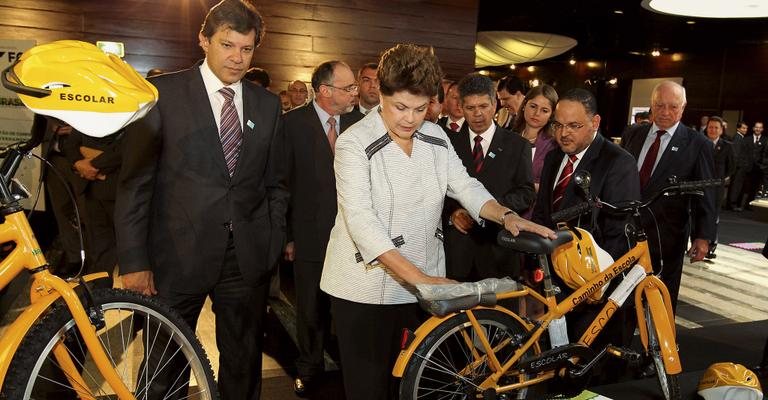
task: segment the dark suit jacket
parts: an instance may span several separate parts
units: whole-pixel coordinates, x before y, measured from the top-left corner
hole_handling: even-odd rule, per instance
[[[747,142],[744,137],[737,133],[736,133],[731,140],[733,150],[735,158],[735,162],[737,169],[742,170],[748,169],[751,165],[751,159],[749,151],[746,147],[747,146]]]
[[[590,193],[602,200],[615,205],[627,201],[640,199],[640,187],[638,170],[635,161],[630,154],[608,140],[598,133],[573,172],[584,170],[589,172],[591,176]],[[592,233],[599,245],[615,258],[624,254],[629,249],[624,228],[629,218],[612,216],[598,212],[582,216],[579,225]],[[551,221],[553,188],[558,177],[558,171],[565,154],[558,146],[548,153],[543,165],[540,186],[531,220],[554,229],[556,225]],[[587,197],[572,179],[566,188],[560,210],[585,202]],[[571,221],[571,225],[577,225],[575,221]]]
[[[455,135],[457,132],[454,131],[449,128],[449,119],[448,115],[438,119],[437,124],[439,126],[447,133],[449,137]],[[459,131],[461,131],[465,128],[466,124],[466,120],[459,129]]]
[[[736,167],[734,148],[733,144],[722,138],[721,138],[714,147],[713,157],[714,161],[714,176],[717,178],[730,178],[735,173]]]
[[[747,170],[751,170],[753,168],[760,168],[762,165],[762,154],[765,147],[768,142],[768,135],[764,134],[761,135],[757,143],[755,143],[753,133],[744,137],[744,148],[749,158],[750,164]]]
[[[115,200],[120,168],[122,163],[122,139],[124,135],[124,130],[102,138],[96,138],[85,135],[74,129],[62,146],[64,155],[72,164],[84,158],[79,148],[83,146],[102,151],[100,155],[90,160],[93,167],[99,169],[99,173],[107,177],[103,180],[87,180],[78,176],[74,180],[74,189],[77,194],[82,194],[87,190],[93,197],[102,200]]]
[[[716,230],[715,189],[707,189],[704,197],[674,196],[660,198],[650,207],[655,217],[659,231],[663,240],[661,244],[663,254],[683,254],[687,244],[687,228],[691,219],[692,223],[691,238],[698,239],[714,240]],[[642,198],[646,199],[667,185],[670,177],[675,176],[681,181],[688,181],[714,178],[714,163],[712,142],[700,133],[680,123],[651,176],[648,185],[642,191]],[[643,144],[652,126],[647,125],[638,127],[627,132],[622,141],[622,146],[637,160],[642,149]],[[645,231],[651,236],[655,236],[655,226],[650,221]],[[649,241],[652,253],[656,251],[654,241]]]
[[[285,141],[286,156],[285,160],[289,185],[290,199],[289,227],[291,239],[295,242],[295,258],[300,261],[323,262],[329,237],[337,212],[337,197],[333,161],[334,157],[322,124],[312,102],[306,105],[293,110],[283,115],[282,122],[282,130]],[[361,112],[354,111],[340,116],[340,133],[364,117]]]
[[[531,146],[525,139],[497,126],[480,172],[475,172],[468,125],[464,124],[459,133],[453,133],[449,135],[453,147],[469,174],[480,181],[499,203],[521,214],[530,207],[535,197],[531,167]],[[502,226],[494,221],[485,221],[484,226],[474,225],[467,236],[448,224],[449,217],[457,209],[463,207],[455,200],[447,197],[443,212],[447,269],[449,276],[461,279],[468,277],[473,265],[479,263],[494,264],[477,266],[479,276],[474,278],[486,278],[495,275],[517,274],[517,258],[510,251],[495,245],[497,235]],[[476,254],[483,251],[490,254]]]
[[[226,165],[217,127],[198,64],[190,69],[158,76],[150,80],[159,90],[159,101],[146,117],[130,125],[125,135],[123,164],[119,182],[115,218],[120,270],[124,273],[150,269],[154,272],[155,284],[159,291],[168,290],[184,293],[199,293],[210,288],[218,279],[228,241],[230,221],[237,260],[245,281],[252,285],[267,279],[281,252],[285,237],[285,216],[288,199],[282,168],[283,144],[278,134],[278,123],[281,110],[278,97],[243,79],[243,139],[234,175],[230,177]]]

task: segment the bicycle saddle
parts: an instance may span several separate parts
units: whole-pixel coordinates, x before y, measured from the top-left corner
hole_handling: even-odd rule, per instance
[[[572,240],[572,233],[569,231],[556,231],[557,238],[553,240],[546,238],[534,233],[526,232],[521,232],[516,237],[506,230],[501,230],[498,235],[497,240],[501,246],[526,253],[535,254],[551,254],[555,248]]]

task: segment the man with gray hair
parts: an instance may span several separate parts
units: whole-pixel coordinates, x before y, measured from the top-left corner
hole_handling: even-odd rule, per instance
[[[531,206],[535,196],[533,182],[530,144],[520,136],[501,128],[494,123],[493,118],[496,107],[496,95],[494,85],[490,78],[477,74],[470,74],[462,79],[457,87],[461,109],[466,122],[456,134],[448,135],[457,154],[461,159],[469,174],[479,180],[501,204],[521,214]],[[446,277],[459,280],[520,275],[518,258],[512,252],[497,245],[496,237],[501,227],[497,224],[489,223],[481,225],[476,224],[467,211],[454,200],[447,197],[444,209],[444,216],[447,220],[445,235],[446,265]]]
[[[664,81],[654,87],[651,97],[651,125],[639,125],[625,134],[621,145],[635,157],[640,176],[642,200],[646,200],[666,185],[674,176],[679,182],[714,178],[713,144],[702,134],[680,123],[686,104],[685,89],[679,84],[672,81]],[[707,189],[704,196],[680,196],[660,197],[643,215],[642,223],[647,235],[654,271],[660,274],[672,297],[672,306],[676,307],[684,259],[690,231],[693,246],[687,251],[692,261],[701,261],[708,254],[710,241],[715,240],[715,189]]]

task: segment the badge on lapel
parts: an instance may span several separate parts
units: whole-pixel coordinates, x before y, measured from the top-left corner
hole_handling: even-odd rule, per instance
[[[250,129],[254,129],[255,124],[250,120],[248,120],[246,124]]]
[[[676,152],[678,151],[678,147],[674,146],[672,148],[671,146],[671,151]]]

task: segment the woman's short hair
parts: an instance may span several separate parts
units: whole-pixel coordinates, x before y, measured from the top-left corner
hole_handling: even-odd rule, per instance
[[[525,96],[518,111],[514,122],[512,126],[512,131],[522,134],[526,126],[524,112],[527,103],[534,98],[540,95],[546,98],[550,103],[550,108],[552,111],[550,118],[550,122],[554,116],[554,109],[559,99],[556,91],[552,86],[545,84],[541,84],[541,85],[531,88]],[[549,121],[543,129],[548,133],[548,129]]]
[[[201,28],[200,33],[205,37],[210,39],[220,29],[226,27],[244,35],[250,33],[252,29],[256,32],[254,46],[259,46],[264,33],[264,25],[262,17],[254,5],[249,0],[222,0],[211,8],[206,16]]]
[[[441,81],[442,74],[438,59],[435,55],[432,47],[425,47],[412,44],[399,44],[383,52],[377,72],[380,85],[380,92],[386,96],[391,96],[397,92],[406,91],[413,95],[421,95],[429,97],[435,96]]]

